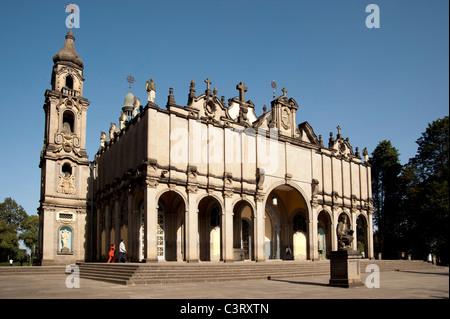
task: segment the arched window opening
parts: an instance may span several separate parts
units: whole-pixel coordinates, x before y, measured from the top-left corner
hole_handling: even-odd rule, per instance
[[[62,131],[65,132],[69,132],[73,133],[74,125],[74,114],[70,111],[65,111],[63,115],[63,124]]]
[[[67,75],[65,81],[66,82],[65,85],[67,88],[72,89],[73,89],[73,79],[71,75]]]
[[[65,176],[71,176],[72,174],[72,168],[70,164],[69,163],[65,163],[64,165],[63,163],[62,170],[62,174]]]

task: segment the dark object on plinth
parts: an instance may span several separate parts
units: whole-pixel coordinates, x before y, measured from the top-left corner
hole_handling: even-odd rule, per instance
[[[360,260],[362,257],[360,252],[356,250],[348,249],[343,249],[336,251],[332,251],[330,255],[330,276],[329,285],[331,286],[347,288],[359,287],[364,286],[360,276]]]

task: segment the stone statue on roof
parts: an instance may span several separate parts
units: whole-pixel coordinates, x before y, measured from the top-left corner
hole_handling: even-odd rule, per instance
[[[146,90],[148,94],[148,101],[154,103],[156,94],[156,87],[153,78],[151,78],[149,82],[148,80],[146,83]]]

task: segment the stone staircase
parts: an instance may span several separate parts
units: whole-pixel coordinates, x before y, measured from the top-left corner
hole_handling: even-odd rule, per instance
[[[211,263],[207,262],[194,264],[165,262],[153,264],[137,263],[116,264],[98,263],[78,263],[81,278],[91,279],[126,285],[183,283],[202,282],[239,281],[243,280],[282,279],[311,276],[330,275],[330,261],[318,261],[314,262],[308,261],[299,262],[293,261],[269,261],[264,263],[246,262],[237,262],[228,264],[222,263]],[[427,269],[435,266],[422,261],[392,260],[361,260],[361,273],[365,272],[366,266],[370,264],[377,264],[381,271],[397,271]]]
[[[65,273],[66,266],[15,266],[11,267],[9,266],[0,267],[0,276],[23,275],[60,275]]]

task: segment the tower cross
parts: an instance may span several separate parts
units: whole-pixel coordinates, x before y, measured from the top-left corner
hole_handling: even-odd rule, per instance
[[[236,89],[240,90],[239,91],[239,98],[241,102],[245,102],[245,92],[247,91],[247,87],[244,86],[246,85],[242,82],[241,82],[236,86]]]
[[[286,97],[287,91],[284,87],[281,91],[283,92],[283,96]]]

